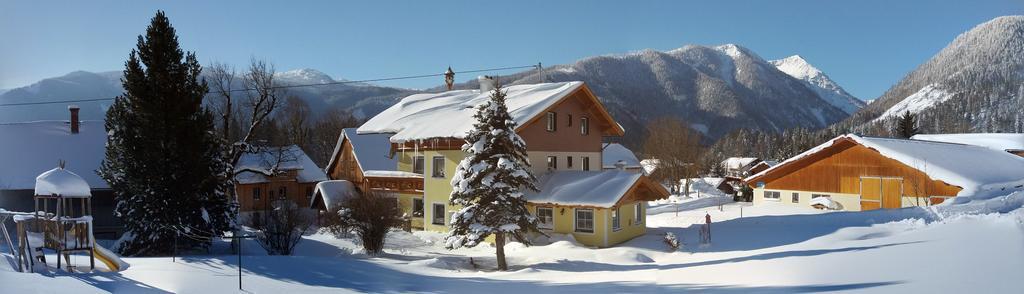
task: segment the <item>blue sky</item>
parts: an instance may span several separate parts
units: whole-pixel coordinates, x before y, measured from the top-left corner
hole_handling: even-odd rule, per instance
[[[13,88],[76,70],[101,71],[120,70],[127,55],[157,9],[166,10],[186,50],[195,51],[204,65],[216,60],[243,67],[251,57],[266,58],[280,69],[315,68],[336,77],[354,80],[441,72],[450,64],[456,71],[542,63],[549,65],[568,63],[586,56],[629,52],[649,48],[666,51],[688,44],[715,45],[732,42],[749,48],[768,60],[800,54],[859,98],[872,100],[961,33],[996,16],[1024,13],[1024,2],[1019,0],[965,1],[700,1],[425,1],[370,2],[308,1],[36,1],[0,1],[0,88]],[[420,88],[442,84],[441,78],[394,81],[385,85]],[[458,76],[459,81],[472,77]]]

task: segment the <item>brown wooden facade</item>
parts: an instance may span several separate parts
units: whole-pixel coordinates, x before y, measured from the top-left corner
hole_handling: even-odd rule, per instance
[[[276,200],[288,200],[293,202],[299,207],[309,207],[311,198],[316,182],[306,183],[301,183],[295,180],[295,176],[283,175],[275,177],[268,177],[268,182],[245,184],[236,184],[235,189],[236,195],[240,206],[238,211],[247,212],[265,210],[271,209]]]
[[[861,195],[862,210],[882,208],[899,208],[903,197],[956,196],[963,188],[933,179],[919,169],[886,157],[877,151],[859,144],[853,140],[844,138],[837,141],[831,146],[795,161],[786,163],[764,174],[746,179],[749,186],[773,190],[785,190],[851,194]],[[930,198],[934,203],[941,202],[943,198]],[[927,201],[926,197],[922,203]]]
[[[327,172],[329,178],[333,180],[346,180],[353,183],[362,191],[377,190],[397,193],[418,194],[422,194],[424,187],[423,179],[411,177],[388,177],[366,176],[364,171],[360,166],[352,144],[350,140],[346,139],[342,141],[342,145],[337,156],[328,167]],[[393,149],[397,144],[392,144]]]

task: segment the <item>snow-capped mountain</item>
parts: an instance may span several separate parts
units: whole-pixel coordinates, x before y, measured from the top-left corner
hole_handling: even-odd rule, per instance
[[[795,55],[782,59],[769,61],[779,70],[793,77],[804,81],[809,88],[817,93],[825,101],[849,114],[851,114],[864,107],[866,103],[859,99],[848,93],[840,86],[832,80],[824,73],[809,63],[799,55]]]
[[[122,73],[118,71],[96,73],[81,71],[76,71],[60,77],[49,78],[25,87],[10,89],[0,94],[0,104],[43,102],[112,98],[123,93],[120,81]],[[350,110],[362,117],[374,115],[394,103],[399,98],[415,92],[411,90],[377,86],[359,83],[346,83],[312,87],[302,87],[288,88],[285,94],[296,96],[306,101],[316,113],[336,107]],[[72,103],[81,107],[81,118],[87,120],[101,120],[112,100],[0,107],[0,123],[42,120],[68,120],[67,106]],[[275,73],[275,82],[284,85],[300,85],[332,83],[338,81],[320,71],[312,69],[299,69]],[[235,81],[235,88],[243,85],[240,81]]]
[[[1020,132],[1024,131],[1024,80],[1024,16],[1004,16],[985,22],[958,36],[948,45],[929,60],[910,73],[875,101],[858,112],[843,124],[860,128],[868,133],[886,135],[893,116],[908,110],[919,114],[920,129],[925,132]]]
[[[748,49],[734,44],[712,47],[691,45],[668,51],[645,50],[626,54],[589,57],[570,64],[558,65],[544,69],[545,81],[584,80],[627,131],[627,142],[638,141],[643,135],[644,125],[650,120],[664,116],[674,116],[688,121],[694,129],[703,132],[711,141],[738,128],[749,128],[776,131],[797,127],[814,129],[822,128],[847,117],[847,113],[824,100],[803,81],[786,74]],[[539,81],[539,72],[532,70],[501,78],[503,83],[535,83]],[[472,81],[459,87],[476,87],[476,83]]]

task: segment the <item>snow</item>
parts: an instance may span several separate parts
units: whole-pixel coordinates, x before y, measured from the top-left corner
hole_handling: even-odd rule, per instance
[[[338,154],[341,150],[343,141],[347,139],[351,142],[356,160],[360,168],[365,173],[372,171],[393,171],[397,169],[397,158],[391,156],[390,151],[391,149],[390,134],[357,134],[356,128],[345,128],[343,131],[336,144],[335,150],[328,167],[332,166],[339,157]]]
[[[369,170],[364,172],[364,177],[378,177],[401,178],[423,178],[422,174],[400,171],[391,171],[373,170]]]
[[[783,59],[770,61],[777,69],[799,80],[803,81],[808,88],[816,93],[822,99],[829,104],[838,108],[848,114],[852,114],[867,104],[848,93],[825,74],[798,55],[794,55]]]
[[[1024,134],[1016,133],[964,133],[960,134],[917,134],[910,139],[918,140],[942,142],[954,143],[981,146],[995,149],[1008,151],[1017,150],[1024,150]]]
[[[58,167],[41,174],[36,178],[36,182],[34,190],[34,195],[56,195],[64,197],[78,198],[85,197],[91,197],[91,190],[89,185],[84,179],[73,172]]]
[[[918,113],[948,100],[954,96],[954,93],[948,91],[938,84],[930,84],[921,89],[917,92],[908,96],[888,109],[874,121],[883,120],[892,117],[898,117],[908,111],[913,114]]]
[[[956,196],[969,195],[976,197],[985,197],[1000,191],[1024,188],[1024,158],[1003,151],[977,146],[937,142],[885,138],[863,137],[852,134],[847,134],[835,138],[759,173],[747,178],[747,182],[783,166],[832,146],[839,140],[848,139],[879,152],[882,156],[893,159],[920,170],[933,179],[963,188]]]
[[[640,168],[642,167],[640,162],[632,151],[618,143],[607,143],[602,150],[602,161],[604,169],[612,169],[617,168],[616,164],[621,162],[624,168]]]
[[[721,164],[722,167],[727,169],[736,170],[742,169],[750,165],[760,159],[753,157],[731,157],[722,161]]]
[[[354,184],[345,180],[329,180],[317,183],[315,187],[313,195],[319,195],[321,196],[326,208],[331,209],[341,204],[345,200],[356,196],[358,192]]]
[[[613,207],[639,179],[642,175],[638,173],[614,169],[602,171],[556,171],[550,172],[538,178],[538,187],[541,192],[527,192],[526,197],[530,203],[549,203],[563,205],[572,205],[602,207]]]
[[[285,171],[297,171],[297,181],[303,183],[317,182],[327,180],[326,173],[320,168],[296,145],[281,147],[271,147],[255,152],[244,153],[239,159],[235,167],[236,181],[243,184],[266,182],[268,176],[272,176]]]
[[[472,127],[475,121],[473,116],[476,112],[476,107],[489,99],[490,93],[477,90],[457,90],[440,93],[417,94],[409,96],[375,116],[358,128],[357,134],[379,134],[392,133],[391,142],[402,142],[435,138],[463,138]],[[583,86],[583,82],[574,81],[570,82],[515,85],[503,88],[507,93],[506,101],[509,113],[515,121],[520,126]]]
[[[102,121],[81,121],[79,134],[71,134],[69,123],[65,121],[37,121],[20,123],[0,123],[0,190],[30,190],[35,188],[36,176],[51,169],[61,161],[66,161],[66,169],[76,171],[93,189],[108,189],[109,185],[94,172],[99,169],[105,154],[106,132]]]
[[[648,233],[614,248],[597,249],[580,246],[569,237],[555,234],[532,247],[513,242],[505,247],[511,269],[506,272],[495,272],[494,248],[486,245],[449,251],[443,248],[444,233],[394,231],[388,235],[383,257],[366,257],[354,238],[336,238],[328,234],[307,235],[297,247],[295,256],[268,256],[251,240],[243,241],[243,288],[250,293],[370,293],[440,292],[539,293],[583,292],[592,293],[682,292],[721,293],[794,293],[851,291],[867,293],[1019,293],[1019,269],[1024,267],[1023,192],[974,203],[864,212],[831,212],[785,205],[752,205],[748,203],[718,202],[720,197],[692,199],[670,204],[652,205],[647,219]],[[238,293],[237,256],[231,255],[227,241],[217,241],[211,253],[181,256],[174,262],[168,257],[124,257],[131,267],[120,272],[101,271],[69,274],[51,268],[44,273],[16,273],[7,262],[0,262],[0,281],[5,293],[137,293]],[[708,247],[694,246],[705,214],[712,216],[712,242]],[[670,250],[663,240],[669,232],[682,244],[678,250]],[[71,261],[82,266],[81,255]],[[2,258],[11,259],[4,248]]]

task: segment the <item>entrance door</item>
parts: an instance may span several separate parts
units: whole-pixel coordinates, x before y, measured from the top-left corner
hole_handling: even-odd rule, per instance
[[[892,177],[861,177],[861,210],[870,210],[882,208],[888,209],[895,208],[901,208],[902,184],[902,178]]]

